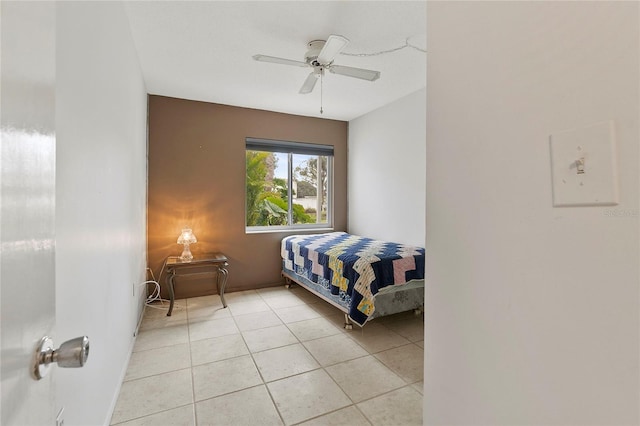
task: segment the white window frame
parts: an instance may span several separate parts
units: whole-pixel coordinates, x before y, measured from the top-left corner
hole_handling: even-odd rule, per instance
[[[274,152],[284,154],[288,154],[288,162],[287,166],[288,170],[287,184],[288,212],[288,225],[254,226],[247,226],[246,221],[246,209],[245,212],[245,227],[246,233],[255,233],[278,232],[294,230],[300,230],[309,231],[313,230],[328,231],[333,230],[333,193],[334,183],[333,167],[334,147],[331,145],[326,145],[297,142],[266,139],[247,137],[245,151],[253,151]],[[328,176],[327,183],[327,219],[326,223],[315,223],[293,224],[293,205],[294,201],[292,188],[293,178],[293,154],[313,155],[324,156],[328,157],[327,172]],[[317,209],[317,214],[320,215],[321,209]],[[246,192],[245,195],[245,209],[247,208],[246,203]]]

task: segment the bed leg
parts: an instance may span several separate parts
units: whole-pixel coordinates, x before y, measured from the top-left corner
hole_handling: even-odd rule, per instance
[[[353,328],[353,324],[348,316],[349,315],[345,313],[344,315],[345,317],[345,321],[344,328],[347,330],[352,330]]]
[[[291,279],[285,276],[284,278],[285,284],[285,288],[290,289],[293,284]]]

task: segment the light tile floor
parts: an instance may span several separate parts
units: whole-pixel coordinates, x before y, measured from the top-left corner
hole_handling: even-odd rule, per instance
[[[363,328],[343,329],[344,316],[339,310],[299,287],[288,289],[283,287],[270,288],[225,294],[228,308],[224,310],[218,295],[179,300],[171,317],[166,317],[166,309],[147,308],[111,421],[111,425],[221,425],[238,426],[269,425],[422,425],[423,377],[423,318],[410,312],[376,319]]]

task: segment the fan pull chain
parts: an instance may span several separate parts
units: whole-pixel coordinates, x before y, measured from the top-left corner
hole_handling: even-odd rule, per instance
[[[323,114],[323,83],[324,69],[321,69],[320,78],[320,95],[321,99],[320,106],[320,113]]]

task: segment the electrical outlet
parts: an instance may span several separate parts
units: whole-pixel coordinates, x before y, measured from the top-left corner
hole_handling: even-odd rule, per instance
[[[56,417],[56,426],[64,426],[64,415],[63,417],[64,411],[64,407],[62,407]]]

